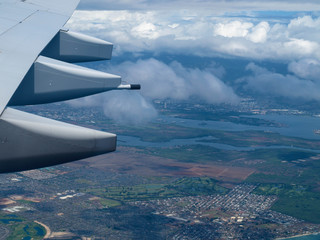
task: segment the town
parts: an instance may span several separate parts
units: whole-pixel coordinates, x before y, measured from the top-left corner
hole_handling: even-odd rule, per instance
[[[277,200],[277,196],[265,196],[255,194],[256,185],[244,183],[236,185],[226,193],[222,194],[218,193],[214,194],[164,198],[137,201],[137,200],[121,202],[120,206],[111,206],[102,204],[104,200],[100,195],[94,195],[82,190],[85,185],[88,189],[92,183],[95,187],[107,189],[114,186],[116,182],[120,190],[123,186],[141,183],[141,177],[128,176],[110,174],[106,176],[104,172],[81,167],[76,169],[67,165],[44,170],[33,170],[14,174],[2,175],[0,180],[2,187],[0,203],[1,209],[2,223],[5,223],[6,216],[14,216],[19,219],[19,217],[40,223],[51,230],[51,238],[58,235],[63,239],[75,239],[82,237],[95,237],[96,239],[109,237],[132,236],[128,232],[121,230],[130,220],[125,216],[132,211],[141,213],[135,217],[139,223],[146,216],[163,216],[160,218],[156,218],[159,225],[164,227],[156,234],[160,236],[166,236],[172,239],[242,239],[253,238],[266,239],[318,232],[320,229],[320,225],[310,224],[290,216],[271,210],[273,203]],[[10,224],[18,224],[13,221],[6,224],[2,224],[0,230],[3,236],[7,236],[10,231]],[[90,219],[83,218],[83,213],[90,211]],[[77,180],[76,176],[81,174],[83,180]],[[109,220],[105,219],[102,214],[108,214]],[[151,233],[146,228],[144,234]],[[45,191],[48,185],[53,186]],[[117,208],[122,208],[122,214]],[[60,233],[64,228],[65,234]],[[88,174],[84,179],[83,174]],[[116,216],[111,214],[121,214]]]

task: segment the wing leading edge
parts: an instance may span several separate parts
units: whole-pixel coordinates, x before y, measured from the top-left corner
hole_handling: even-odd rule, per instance
[[[112,52],[112,44],[108,42],[81,34],[67,31],[61,29],[70,17],[79,2],[78,0],[57,0],[53,1],[41,0],[0,0],[0,74],[1,78],[0,97],[0,173],[19,171],[49,166],[77,160],[113,151],[116,149],[116,135],[55,121],[13,109],[6,106],[38,104],[67,100],[116,89],[139,89],[140,85],[122,85],[120,76],[109,74],[71,64],[77,62],[94,61],[110,59]]]

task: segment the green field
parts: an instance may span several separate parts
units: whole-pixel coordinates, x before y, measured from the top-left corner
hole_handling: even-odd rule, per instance
[[[167,148],[142,148],[146,154],[154,155],[177,160],[183,162],[206,163],[218,163],[224,165],[229,165],[247,167],[252,166],[246,162],[259,160],[259,162],[254,164],[255,169],[267,172],[272,172],[276,169],[277,174],[282,174],[286,172],[286,174],[296,174],[298,168],[299,169],[320,168],[320,161],[309,160],[309,158],[317,156],[317,153],[289,148],[261,149],[250,151],[245,151],[225,150],[203,145],[187,145],[182,146],[178,146]],[[239,159],[243,159],[240,162]]]
[[[140,148],[141,152],[149,155],[153,155],[189,163],[211,163],[224,166],[246,167],[257,171],[247,178],[246,182],[260,184],[255,193],[259,194],[276,195],[278,199],[271,209],[311,222],[320,223],[320,193],[314,189],[320,189],[320,154],[308,150],[320,150],[320,141],[284,136],[274,132],[254,131],[225,131],[186,127],[163,123],[150,123],[143,126],[121,125],[113,123],[101,114],[100,118],[94,116],[95,124],[91,124],[89,119],[80,120],[80,124],[116,133],[122,135],[133,136],[147,142],[164,142],[176,139],[186,139],[204,137],[213,137],[208,140],[200,140],[199,144],[157,148]],[[181,178],[170,182],[161,180],[132,186],[95,187],[91,181],[83,180],[77,180],[83,187],[82,191],[97,196],[101,197],[100,204],[106,207],[114,207],[129,201],[146,200],[182,196],[219,193],[224,193],[226,189],[221,188],[215,180],[210,178]],[[191,111],[182,111],[168,110],[167,114],[175,114],[182,118],[223,121],[249,125],[264,126],[278,126],[280,124],[252,117],[244,117],[235,112],[231,112],[219,114],[218,110],[213,109],[204,113],[195,109]],[[200,143],[217,143],[240,147],[270,147],[275,146],[284,148],[269,148],[247,151],[225,150],[203,145]],[[69,116],[69,111],[64,115]],[[202,122],[204,127],[206,123]]]
[[[208,146],[200,145],[191,145],[177,146],[169,148],[153,148],[149,147],[143,149],[146,154],[154,155],[166,158],[175,159],[182,162],[195,163],[201,163],[214,162],[223,160],[224,162],[228,162],[232,160],[238,156],[247,155],[241,152],[235,151],[229,151],[223,150]]]
[[[259,157],[265,159],[266,162],[261,164],[255,167],[261,172],[254,174],[250,175],[247,181],[257,183],[273,183],[296,184],[305,185],[310,187],[317,188],[319,184],[320,180],[320,160],[315,160],[311,158],[317,154],[307,152],[288,149],[277,149],[279,150],[270,151],[263,154]]]
[[[221,143],[230,145],[238,147],[274,146],[284,146],[302,148],[318,150],[320,149],[320,141],[304,139],[300,138],[290,137],[283,136],[278,133],[269,132],[261,131],[231,131],[233,132],[214,130],[209,130],[210,135],[217,139],[211,140],[203,140],[200,142],[206,142]]]
[[[40,225],[34,222],[27,221],[20,217],[15,215],[7,215],[1,214],[0,217],[0,221],[4,226],[10,230],[10,231],[9,235],[5,238],[8,240],[15,240],[19,239],[28,240],[34,239],[32,240],[42,240],[46,233],[46,230]]]
[[[112,129],[113,130],[107,129],[102,129],[105,130],[112,131],[118,134],[122,135],[126,135],[140,138],[142,141],[151,142],[164,142],[169,141],[175,139],[179,139],[194,138],[210,136],[212,134],[208,130],[204,129],[195,129],[176,125],[158,124],[148,124],[144,126],[125,126],[127,127],[118,126]]]
[[[103,204],[103,206],[108,208],[111,207],[116,207],[121,205],[121,202],[115,200],[109,199],[100,199],[99,201],[102,206]]]
[[[279,127],[281,125],[273,121],[251,117],[249,111],[244,117],[242,112],[232,111],[224,112],[228,106],[223,106],[222,111],[216,108],[219,106],[215,106],[209,110],[193,108],[192,111],[187,111],[180,107],[178,109],[174,106],[172,106],[171,109],[162,112],[162,114],[171,116],[173,115],[177,115],[181,118],[186,119],[199,120],[206,121],[210,120],[211,121],[219,121],[230,122],[238,124],[242,124],[256,126],[275,126]],[[162,110],[164,109],[159,108]]]
[[[213,179],[208,177],[194,178],[188,178],[184,177],[176,180],[169,184],[145,184],[130,186],[122,186],[102,188],[88,188],[81,190],[83,191],[102,198],[101,203],[106,206],[111,207],[117,206],[121,204],[121,202],[136,201],[142,201],[154,199],[176,197],[182,196],[199,195],[205,195],[218,193],[223,194],[228,191],[226,188],[219,186],[217,181]]]
[[[216,164],[233,166],[250,167],[254,168],[258,171],[246,178],[246,182],[257,184],[261,184],[256,193],[260,194],[277,195],[278,199],[272,207],[273,210],[314,223],[320,223],[320,192],[312,190],[319,188],[320,178],[320,161],[317,153],[289,148],[264,149],[260,149],[252,151],[233,151],[217,149],[212,147],[200,145],[194,145],[190,146],[179,146],[172,148],[151,148],[145,149],[145,153],[162,157],[176,159],[183,162],[206,163],[212,162]]]
[[[320,192],[316,192],[312,191],[309,187],[300,185],[273,184],[261,184],[253,193],[264,195],[275,195],[279,198],[272,207],[272,211],[273,210],[313,223],[320,223]]]

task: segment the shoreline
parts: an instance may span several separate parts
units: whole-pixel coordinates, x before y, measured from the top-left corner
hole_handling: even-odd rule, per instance
[[[317,233],[309,233],[301,234],[289,237],[277,238],[274,240],[282,240],[295,238],[307,236],[316,235],[320,235],[320,232],[315,232]]]
[[[49,238],[51,234],[51,231],[49,227],[42,223],[38,221],[33,221],[36,223],[40,225],[45,228],[46,232],[45,237],[44,235],[43,239]]]

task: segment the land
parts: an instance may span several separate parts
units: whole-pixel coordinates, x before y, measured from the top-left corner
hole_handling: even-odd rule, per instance
[[[83,238],[102,239],[246,239],[271,239],[296,235],[320,232],[320,173],[320,141],[286,136],[271,131],[225,131],[206,128],[205,120],[226,121],[254,126],[277,127],[284,127],[283,124],[255,118],[256,112],[269,111],[260,109],[247,102],[241,107],[227,111],[225,107],[218,107],[199,105],[164,103],[160,101],[155,103],[162,115],[202,120],[204,124],[190,127],[177,123],[157,121],[143,126],[128,126],[117,124],[106,118],[98,108],[82,108],[74,109],[64,104],[55,104],[47,106],[26,107],[22,110],[63,121],[136,138],[143,142],[159,144],[159,146],[136,146],[120,141],[117,152],[50,168],[0,176],[0,209],[0,239],[14,239],[18,238],[31,239],[79,239]],[[191,144],[180,144],[161,146],[161,144],[178,139],[198,139]],[[281,111],[276,110],[282,114],[315,114],[299,112],[295,110]]]

